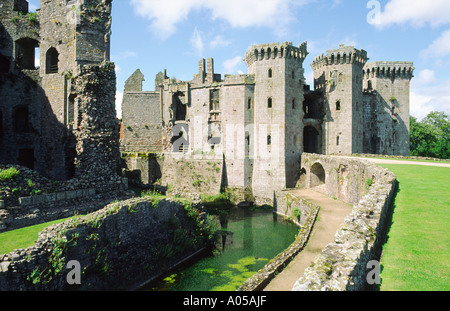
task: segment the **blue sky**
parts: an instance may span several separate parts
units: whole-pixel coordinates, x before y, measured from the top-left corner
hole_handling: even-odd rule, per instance
[[[307,82],[312,84],[312,70],[310,65],[314,57],[342,44],[350,45],[366,50],[371,61],[413,61],[416,69],[411,88],[411,114],[421,119],[430,111],[443,111],[450,115],[450,7],[447,0],[384,0],[380,1],[368,0],[177,0],[113,0],[113,13],[111,59],[117,66],[117,98],[120,103],[125,81],[138,67],[145,76],[144,90],[154,90],[154,78],[158,72],[167,69],[168,76],[189,81],[198,70],[198,61],[202,58],[214,58],[216,73],[227,74],[248,73],[242,58],[252,44],[290,41],[296,46],[307,40],[309,54],[304,64]],[[31,8],[36,7],[40,1],[30,0]]]

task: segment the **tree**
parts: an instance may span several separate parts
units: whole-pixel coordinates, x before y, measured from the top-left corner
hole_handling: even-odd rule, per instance
[[[443,112],[431,112],[419,123],[416,118],[411,117],[410,122],[410,154],[414,156],[434,157],[437,158],[446,159],[450,158],[450,121],[448,116]]]

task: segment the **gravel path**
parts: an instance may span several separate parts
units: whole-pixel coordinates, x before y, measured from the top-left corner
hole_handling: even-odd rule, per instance
[[[330,243],[334,242],[334,235],[339,228],[344,222],[345,217],[351,213],[353,206],[338,200],[334,200],[323,194],[310,189],[297,189],[290,192],[294,195],[307,199],[321,207],[318,215],[318,219],[314,225],[313,230],[305,248],[291,261],[285,269],[281,272],[266,286],[265,291],[291,291],[295,283],[303,274],[304,270],[312,264],[316,256]]]
[[[432,162],[409,161],[405,160],[383,159],[367,158],[362,158],[362,159],[370,161],[377,164],[387,164],[416,165],[426,166],[445,167],[450,167],[450,164],[446,163]]]

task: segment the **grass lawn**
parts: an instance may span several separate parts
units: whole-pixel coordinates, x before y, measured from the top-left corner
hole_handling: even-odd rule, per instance
[[[381,275],[382,283],[380,289],[384,291],[446,291],[450,290],[450,168],[434,167],[411,165],[391,165],[383,164],[382,166],[387,168],[396,174],[399,181],[399,192],[396,198],[392,225],[388,235],[388,240],[383,249],[383,255],[381,260],[382,270]]]
[[[38,233],[42,231],[45,228],[55,224],[61,223],[73,217],[68,217],[70,218],[50,222],[28,227],[7,232],[3,233],[0,233],[0,254],[6,254],[13,251],[17,249],[25,249],[29,247],[33,246],[38,238]]]

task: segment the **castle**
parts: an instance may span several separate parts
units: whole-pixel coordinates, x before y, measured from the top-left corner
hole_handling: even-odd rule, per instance
[[[63,0],[41,1],[41,7],[34,13],[29,13],[27,0],[0,0],[0,164],[18,164],[34,170],[51,179],[64,181],[76,178],[80,179],[91,177],[95,179],[114,176],[119,170],[119,125],[117,121],[115,107],[115,95],[116,81],[114,64],[109,62],[111,23],[111,0]],[[39,58],[40,64],[35,64],[35,58]]]
[[[410,84],[414,68],[412,62],[368,62],[367,52],[343,45],[315,58],[312,64],[314,72],[314,89],[305,83],[303,63],[308,54],[306,41],[297,47],[289,42],[253,45],[244,56],[248,69],[248,74],[222,76],[214,72],[214,59],[200,60],[197,73],[191,81],[179,81],[168,77],[165,70],[156,75],[154,92],[142,91],[143,74],[138,68],[125,83],[123,102],[123,121],[121,135],[121,148],[124,153],[153,153],[185,159],[206,159],[212,157],[223,161],[222,186],[238,189],[251,189],[254,196],[271,201],[274,190],[296,187],[301,177],[298,160],[303,152],[322,154],[347,155],[361,153],[396,155],[409,155],[409,102]]]

